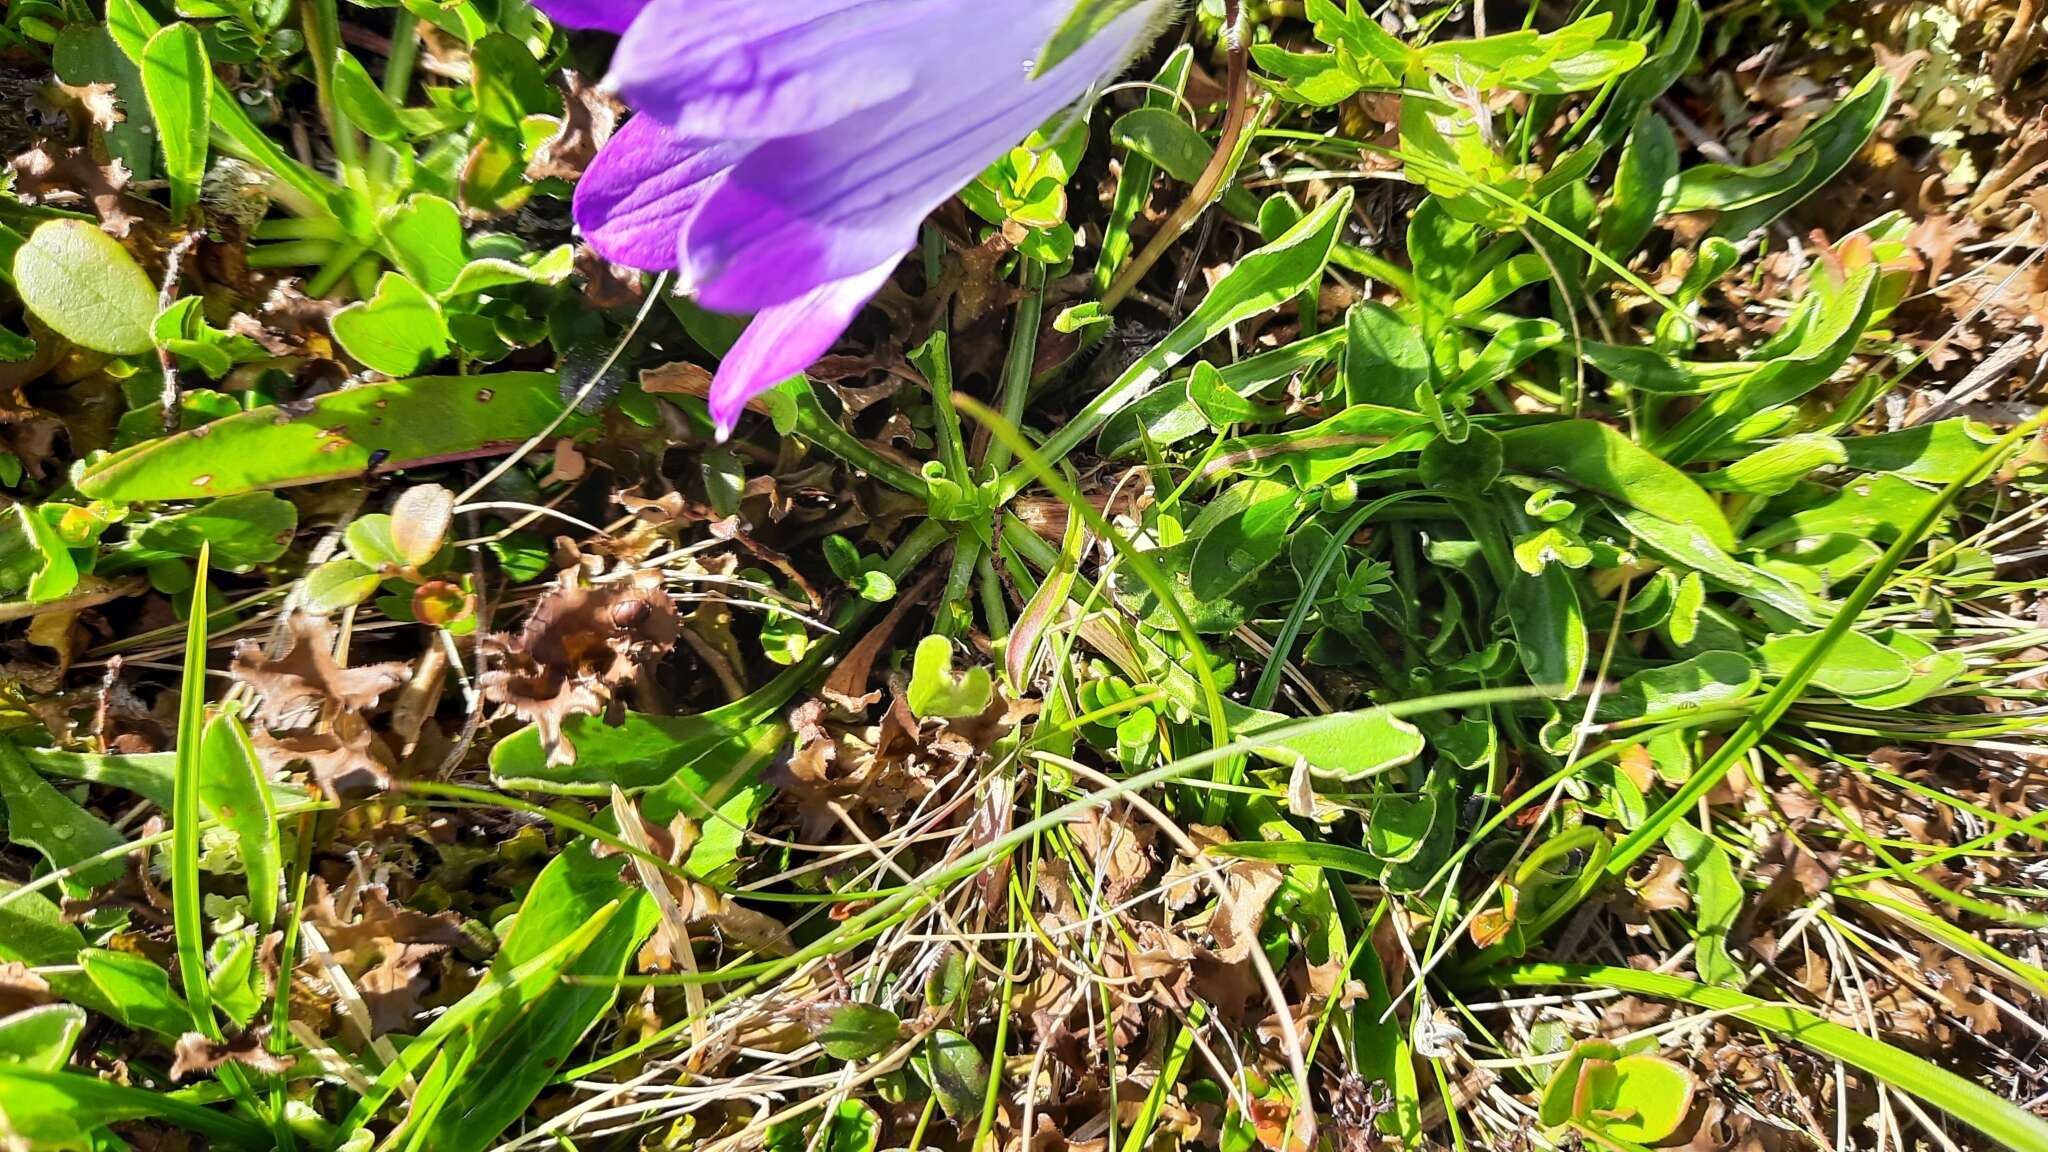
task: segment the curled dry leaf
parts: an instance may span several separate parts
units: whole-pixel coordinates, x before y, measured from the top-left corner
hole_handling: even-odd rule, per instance
[[[213,1073],[224,1063],[232,1062],[243,1065],[262,1075],[280,1075],[290,1070],[293,1064],[290,1059],[271,1053],[265,1046],[269,1028],[257,1027],[223,1041],[213,1041],[200,1032],[186,1032],[175,1045],[175,1059],[169,1076],[175,1083],[191,1075]]]
[[[382,695],[406,683],[410,666],[399,661],[354,668],[343,668],[332,656],[332,631],[326,623],[310,616],[296,616],[291,622],[292,645],[283,656],[274,659],[264,656],[260,644],[246,640],[238,646],[231,669],[234,676],[263,697],[252,717],[276,727],[277,723],[313,711],[328,719],[340,713],[358,713],[373,707]]]
[[[573,715],[599,715],[612,699],[614,691],[671,651],[680,635],[680,616],[657,571],[638,572],[628,580],[588,587],[579,584],[573,570],[543,597],[519,634],[491,636],[482,643],[496,665],[479,680],[486,699],[536,726],[551,764],[573,763],[576,749],[562,734],[562,725]]]

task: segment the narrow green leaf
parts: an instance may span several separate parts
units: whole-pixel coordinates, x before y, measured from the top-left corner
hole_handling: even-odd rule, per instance
[[[147,100],[158,130],[165,172],[170,185],[173,218],[186,221],[197,206],[206,165],[213,85],[211,69],[202,35],[197,27],[181,22],[167,25],[150,37],[143,50],[140,67]]]

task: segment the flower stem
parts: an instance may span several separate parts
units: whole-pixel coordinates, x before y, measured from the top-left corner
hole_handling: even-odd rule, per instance
[[[1123,302],[1181,235],[1194,223],[1227,185],[1248,119],[1249,101],[1248,46],[1242,19],[1242,0],[1226,0],[1223,34],[1229,53],[1229,103],[1214,155],[1188,195],[1149,240],[1145,248],[1119,274],[1102,300],[1104,309],[1112,311]]]

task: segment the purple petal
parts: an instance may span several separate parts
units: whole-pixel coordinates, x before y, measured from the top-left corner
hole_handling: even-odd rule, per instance
[[[721,441],[730,434],[748,401],[800,373],[824,356],[893,273],[897,261],[893,259],[853,276],[823,284],[794,299],[759,312],[721,362],[710,390],[709,405]]]
[[[566,27],[623,33],[651,0],[534,0],[536,6],[555,23]]]
[[[764,138],[813,131],[905,94],[912,88],[920,23],[961,0],[653,0],[647,19],[637,23],[620,42],[606,82],[642,113],[654,115],[685,135],[706,138]]]
[[[595,250],[612,262],[651,271],[678,268],[681,225],[747,149],[732,143],[702,145],[686,140],[652,117],[635,116],[605,145],[578,183],[574,199],[574,218]]]
[[[685,226],[683,245],[705,306],[719,311],[748,312],[793,298],[819,283],[851,276],[911,249],[920,222],[994,161],[1119,66],[1147,26],[1164,10],[1158,1],[1133,8],[1042,78],[1028,80],[1030,62],[1049,39],[1065,9],[1039,0],[949,0],[945,13],[922,29],[928,43],[908,55],[918,66],[916,95],[873,107],[821,131],[761,142],[709,192]],[[847,45],[849,55],[867,55],[859,45]]]

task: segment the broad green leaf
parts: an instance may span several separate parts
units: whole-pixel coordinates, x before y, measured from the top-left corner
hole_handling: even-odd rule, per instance
[[[1727,211],[1714,225],[1714,235],[1738,241],[1778,219],[1833,179],[1862,149],[1882,121],[1896,85],[1892,75],[1882,68],[1874,68],[1845,96],[1804,129],[1787,148],[1787,154],[1809,157],[1808,162],[1796,166],[1797,172],[1749,204]],[[1681,176],[1681,200],[1687,179]]]
[[[1578,1087],[1588,1062],[1597,1061],[1612,1062],[1622,1054],[1613,1043],[1598,1039],[1588,1039],[1575,1044],[1564,1061],[1559,1064],[1546,1084],[1539,1102],[1538,1121],[1545,1126],[1553,1128],[1562,1127],[1572,1120],[1577,1110]]]
[[[1324,717],[1322,726],[1306,734],[1289,736],[1259,747],[1260,754],[1288,766],[1304,761],[1316,775],[1349,783],[1377,775],[1415,760],[1427,746],[1421,731],[1405,720],[1377,708]],[[1256,713],[1252,724],[1232,724],[1249,739],[1258,740],[1259,720],[1282,722],[1286,719],[1272,713]]]
[[[268,1129],[226,1112],[201,1107],[174,1094],[129,1086],[93,1076],[0,1064],[0,1128],[34,1148],[120,1147],[102,1142],[87,1143],[87,1134],[106,1125],[154,1119],[183,1129],[216,1146],[268,1150],[277,1145]]]
[[[1558,477],[1585,489],[1613,498],[1657,517],[1694,527],[1720,548],[1733,549],[1736,539],[1720,506],[1687,475],[1654,456],[1612,426],[1589,420],[1565,420],[1504,431],[1500,437],[1507,467],[1524,472]]]
[[[451,337],[439,304],[410,279],[398,272],[388,272],[381,278],[375,297],[346,306],[331,317],[330,323],[335,339],[349,355],[370,368],[394,378],[404,378],[449,355]]]
[[[874,1152],[879,1140],[881,1121],[873,1109],[858,1099],[847,1099],[840,1102],[827,1122],[824,1138],[823,1152]]]
[[[0,737],[0,807],[5,807],[7,839],[12,843],[36,850],[55,868],[68,868],[124,845],[125,839],[105,822],[62,794],[31,769],[14,744]],[[66,891],[81,895],[95,887],[115,881],[123,871],[121,859],[112,858],[85,868],[63,882]]]
[[[1854,272],[1845,284],[1820,291],[1801,307],[1806,310],[1788,330],[1797,336],[1797,343],[1734,386],[1713,393],[1653,445],[1658,454],[1675,463],[1686,463],[1722,446],[1729,435],[1737,431],[1745,419],[1799,399],[1826,382],[1849,358],[1870,322],[1884,278],[1873,264]]]
[[[1802,539],[1843,534],[1890,542],[1909,529],[1926,510],[1939,500],[1939,492],[1910,482],[1890,473],[1854,478],[1837,491],[1811,505],[1774,520],[1744,541],[1747,548],[1768,549]]]
[[[444,299],[453,300],[497,288],[518,284],[556,285],[567,279],[574,269],[574,247],[567,245],[560,245],[524,263],[493,257],[475,259],[464,265],[444,294]]]
[[[927,1040],[924,1057],[920,1064],[945,1115],[957,1122],[979,1116],[987,1094],[990,1071],[988,1061],[967,1037],[947,1029],[938,1029]]]
[[[53,330],[80,347],[115,355],[138,355],[155,347],[150,330],[158,310],[158,290],[120,244],[92,223],[73,219],[45,220],[14,254],[12,269],[15,286],[26,308]]]
[[[78,586],[80,575],[72,555],[40,510],[25,504],[15,504],[0,510],[0,595],[19,593],[31,604],[50,603],[71,594]]]
[[[444,198],[428,194],[417,194],[385,212],[379,228],[394,265],[424,293],[439,296],[446,294],[470,262],[459,208]]]
[[[315,613],[329,614],[367,602],[381,588],[384,578],[380,572],[352,558],[340,558],[321,565],[308,573],[305,590],[307,607]]]
[[[197,557],[203,545],[210,546],[215,565],[238,572],[276,560],[288,549],[298,526],[297,505],[270,492],[253,492],[217,499],[192,510],[161,517],[149,522],[134,538],[143,549],[184,557]]]
[[[213,86],[211,68],[203,38],[198,27],[181,22],[165,26],[147,40],[139,65],[147,101],[156,124],[166,177],[170,185],[173,218],[185,221],[196,207],[206,166]]]
[[[1248,480],[1234,484],[1203,509],[1186,531],[1195,544],[1187,566],[1189,593],[1201,601],[1225,598],[1268,567],[1281,554],[1298,511],[1299,494],[1290,486],[1271,480]]]
[[[192,1027],[193,1017],[185,1002],[172,989],[170,974],[153,961],[137,953],[116,951],[102,948],[86,948],[76,956],[87,977],[105,998],[110,1014],[125,1025],[174,1041]]]
[[[1842,441],[1824,434],[1808,434],[1790,437],[1772,444],[1716,472],[1702,474],[1696,477],[1701,486],[1712,490],[1769,496],[1785,493],[1817,469],[1847,462],[1848,453]]]
[[[1602,250],[1624,265],[1639,249],[1658,219],[1666,215],[1676,194],[1679,152],[1673,132],[1661,116],[1651,115],[1640,120],[1624,148],[1616,174],[1614,189],[1598,220],[1596,235]],[[1604,280],[1607,274],[1604,267],[1596,264],[1595,276]]]
[[[158,173],[155,127],[150,116],[138,64],[142,41],[138,39],[135,52],[124,52],[106,28],[86,19],[66,24],[57,35],[50,54],[54,72],[63,83],[77,87],[99,84],[110,85],[124,117],[122,121],[98,132],[109,158],[122,162],[136,178],[150,178]]]
[[[88,1020],[84,1009],[71,1004],[54,1003],[28,1008],[0,1018],[0,1066],[14,1066],[33,1071],[56,1072],[65,1066]]]
[[[1761,672],[1748,656],[1741,653],[1717,650],[1702,653],[1686,660],[1662,664],[1629,675],[1599,702],[1599,717],[1605,721],[1647,716],[1674,716],[1740,700],[1752,694],[1761,683]]]
[[[1908,707],[1950,687],[1968,668],[1967,653],[1954,649],[1940,649],[1922,638],[1903,631],[1893,630],[1879,637],[1889,648],[1903,656],[1909,663],[1911,677],[1906,684],[1896,689],[1859,696],[1854,700],[1859,709],[1884,710]]]
[[[1841,441],[1850,467],[1861,471],[1888,473],[1924,483],[1947,484],[1969,473],[1995,438],[1986,427],[1961,417],[1880,434],[1846,437]]]
[[[1420,451],[1438,435],[1435,424],[1421,413],[1391,407],[1355,405],[1307,429],[1234,438],[1223,443],[1215,454],[1207,458],[1204,476],[1220,477],[1224,475],[1265,476],[1290,475],[1296,487],[1303,492],[1317,491],[1352,469],[1396,455]]]
[[[1822,624],[1828,615],[1828,606],[1820,599],[1779,576],[1733,558],[1696,525],[1681,523],[1632,509],[1615,508],[1614,515],[1644,551],[1687,570],[1674,611],[1674,620],[1683,620],[1688,628],[1697,621],[1700,599],[1688,591],[1688,581],[1703,578],[1761,602],[1807,624]]]
[[[1420,328],[1384,305],[1374,301],[1364,301],[1351,307],[1346,316],[1345,380],[1348,403],[1412,408],[1415,390],[1429,381],[1429,363]]]
[[[1907,685],[1914,671],[1909,659],[1866,633],[1850,630],[1831,645],[1812,678],[1813,685],[1836,695],[1851,698],[1890,692]],[[1822,640],[1822,632],[1772,637],[1758,649],[1770,676],[1781,677],[1789,673]]]
[[[1385,795],[1374,802],[1367,828],[1367,844],[1372,855],[1388,865],[1409,862],[1420,852],[1438,817],[1436,797],[1425,792],[1412,796]]]
[[[246,878],[252,918],[261,931],[268,932],[275,922],[283,872],[282,854],[271,793],[262,765],[247,730],[235,715],[223,712],[208,721],[202,742],[199,790],[203,808],[235,837]]]
[[[362,1127],[407,1081],[423,1081],[410,1102],[435,1121],[435,1140],[461,1139],[461,1143],[430,1143],[434,1149],[480,1149],[494,1142],[497,1132],[480,1122],[465,1130],[455,1124],[477,1105],[439,1098],[448,1093],[473,1089],[491,1098],[516,1086],[512,1080],[481,1077],[451,1083],[450,1072],[462,1061],[447,1062],[449,1045],[477,1054],[472,1066],[489,1070],[499,1056],[530,1072],[539,1064],[545,1068],[542,1084],[557,1071],[539,1056],[542,1042],[561,1043],[564,1053],[577,1036],[557,1032],[516,1030],[521,1020],[534,1019],[532,1009],[562,983],[563,976],[611,932],[626,899],[645,912],[643,936],[655,922],[651,902],[632,892],[592,909],[575,902],[581,921],[560,920],[557,935],[532,941],[538,949],[523,961],[508,942],[480,984],[440,1015],[388,1065],[340,1124],[343,1132]],[[529,1096],[514,1100],[508,1125],[532,1102]],[[613,988],[584,989],[608,1005]],[[618,966],[596,974],[597,980],[617,980]],[[617,863],[606,869],[616,886]],[[559,1022],[552,1015],[541,1023],[551,1026]],[[629,939],[625,952],[638,946]],[[422,1107],[422,1096],[433,1105]]]
[[[87,469],[78,484],[88,497],[126,503],[191,499],[359,477],[365,474],[501,452],[547,427],[563,410],[556,376],[551,373],[511,372],[479,377],[420,378],[359,387],[320,396],[297,415],[266,406],[110,455]]]
[[[1582,1075],[1577,1105],[1582,1111],[1574,1118],[1596,1133],[1641,1146],[1659,1144],[1676,1132],[1690,1110],[1698,1082],[1688,1069],[1658,1056],[1629,1055],[1610,1062],[1590,1060]]]
[[[902,1022],[894,1013],[877,1005],[855,1001],[834,1009],[825,1024],[815,1036],[827,1055],[839,1060],[859,1060],[884,1052],[896,1044]]]
[[[403,147],[408,142],[409,134],[401,110],[381,89],[362,64],[352,53],[335,53],[333,80],[335,102],[352,125],[377,141]]]
[[[993,678],[987,666],[976,664],[957,674],[952,669],[952,642],[943,636],[931,635],[922,639],[915,650],[906,700],[913,713],[922,718],[959,718],[979,715],[988,708],[993,696]]]
[[[75,964],[85,942],[82,932],[74,925],[65,920],[60,905],[38,892],[19,892],[20,884],[0,880],[0,961],[20,963],[33,967]]]

